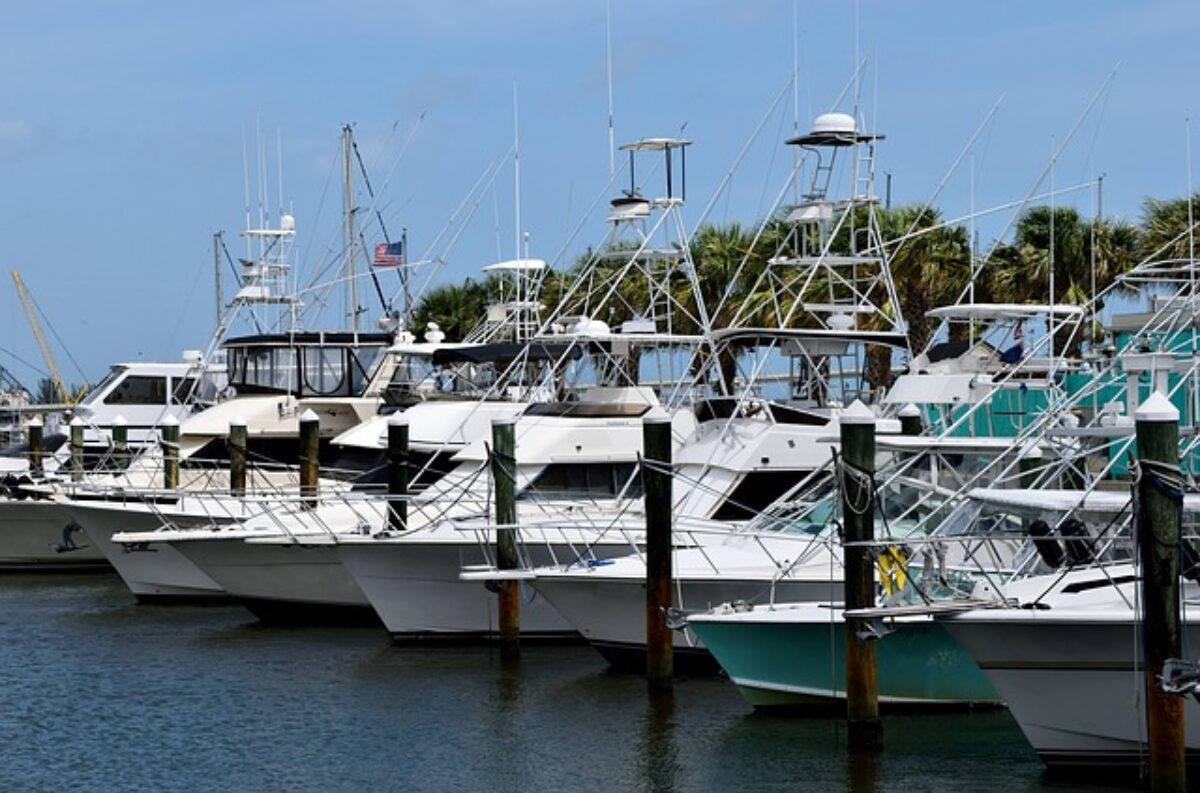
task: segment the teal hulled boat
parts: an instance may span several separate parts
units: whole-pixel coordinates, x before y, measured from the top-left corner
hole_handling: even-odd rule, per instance
[[[715,657],[745,697],[754,707],[797,707],[830,705],[845,698],[845,625],[840,604],[791,604],[748,608],[726,606],[688,618],[688,623]],[[877,641],[879,702],[895,706],[926,707],[1000,704],[1000,698],[976,663],[931,616],[924,615],[889,618],[884,625],[889,632]]]

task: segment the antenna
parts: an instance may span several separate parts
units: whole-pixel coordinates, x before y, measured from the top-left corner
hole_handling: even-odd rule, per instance
[[[248,232],[251,228],[251,208],[249,188],[248,163],[248,157],[245,122],[241,126],[243,166],[244,195],[245,217],[245,228]],[[246,234],[247,259],[252,258],[253,254],[251,237]]]
[[[1049,299],[1050,311],[1048,349],[1051,369],[1054,369],[1054,330],[1055,316],[1054,311],[1056,298],[1055,281],[1055,246],[1055,220],[1056,210],[1055,177],[1057,154],[1057,148],[1055,144],[1055,138],[1052,134],[1051,138],[1050,185],[1049,250]]]
[[[799,23],[798,0],[793,0],[792,9],[793,70],[792,75],[793,101],[793,137],[797,137],[801,134],[799,127],[800,114],[799,67]],[[793,170],[798,169],[801,156],[800,150],[797,146],[793,151]],[[800,180],[794,178],[794,203],[799,204]]]
[[[261,114],[256,112],[256,147],[258,190],[258,200],[259,218],[258,229],[266,228],[265,193],[265,167],[264,146],[261,128]]]
[[[610,175],[610,183],[615,176],[615,154],[616,150],[614,120],[613,79],[612,40],[611,0],[607,0],[606,9],[606,33],[607,57],[608,118],[609,155]]]
[[[515,225],[514,234],[515,241],[514,250],[514,258],[521,258],[521,197],[520,174],[518,90],[515,80],[513,87],[513,114],[514,136],[514,221]]]
[[[349,311],[352,321],[353,331],[359,331],[359,318],[357,288],[356,238],[354,216],[355,211],[352,169],[352,126],[348,122],[342,128],[343,162],[344,222],[345,248]]]
[[[278,204],[277,208],[281,216],[284,214],[283,169],[282,146],[281,128],[277,127],[277,171],[278,193]]]

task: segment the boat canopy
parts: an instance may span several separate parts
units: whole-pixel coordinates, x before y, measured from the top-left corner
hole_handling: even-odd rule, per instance
[[[967,303],[934,308],[925,313],[928,318],[954,321],[983,320],[1025,320],[1050,315],[1064,319],[1074,319],[1082,317],[1086,311],[1082,306],[1066,304],[1012,304],[990,303]]]
[[[969,498],[990,507],[1021,513],[1036,515],[1047,512],[1080,512],[1106,519],[1112,518],[1130,507],[1131,493],[1127,490],[1095,490],[1091,491],[1064,489],[1019,489],[975,488],[968,493]],[[1195,513],[1200,512],[1200,494],[1188,494],[1184,496],[1183,508],[1186,512]]]
[[[716,330],[711,333],[714,344],[739,344],[747,346],[766,346],[782,340],[796,341],[802,346],[807,342],[831,342],[874,344],[902,348],[907,347],[907,337],[904,333],[888,331],[866,331],[846,330],[759,328],[748,327]]]
[[[578,359],[583,355],[583,351],[579,346],[565,343],[538,343],[524,344],[509,342],[471,345],[453,348],[445,348],[435,351],[432,356],[433,363],[437,365],[447,365],[455,363],[506,363],[521,357],[530,362],[557,361],[565,355],[572,359]]]

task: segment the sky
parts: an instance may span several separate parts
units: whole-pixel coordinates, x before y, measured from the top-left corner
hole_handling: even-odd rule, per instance
[[[7,6],[0,46],[0,264],[19,272],[48,319],[55,352],[68,381],[98,380],[111,362],[178,359],[183,349],[204,347],[215,322],[211,234],[223,230],[235,256],[246,213],[244,153],[249,149],[251,205],[260,206],[256,152],[265,152],[266,210],[277,221],[281,202],[296,218],[295,258],[301,283],[316,282],[341,250],[339,130],[352,123],[376,200],[358,183],[356,204],[368,218],[376,209],[393,237],[408,228],[411,254],[443,257],[432,282],[459,281],[516,251],[515,173],[507,153],[520,136],[520,230],[528,234],[531,255],[567,265],[604,235],[603,215],[588,208],[610,195],[606,21],[611,16],[613,116],[617,142],[680,134],[689,139],[687,222],[758,223],[784,185],[793,160],[783,141],[822,112],[857,108],[866,126],[887,136],[877,151],[879,175],[891,174],[893,203],[934,203],[951,219],[1058,189],[1057,201],[1094,214],[1102,174],[1104,213],[1136,220],[1144,198],[1187,194],[1189,120],[1200,110],[1191,54],[1200,35],[1200,6],[1191,0],[950,2],[770,0],[572,0],[458,0],[452,3],[375,0],[187,3],[62,0]],[[0,364],[32,388],[45,366],[8,279],[0,287]],[[1011,211],[980,216],[974,227],[984,245],[1005,232]],[[310,324],[328,329],[347,325],[344,307],[334,299]],[[492,167],[499,168],[490,188],[467,200],[473,185]],[[383,238],[374,222],[362,231],[369,244]],[[381,309],[364,284],[369,319]],[[383,273],[388,293],[395,292],[395,273]]]

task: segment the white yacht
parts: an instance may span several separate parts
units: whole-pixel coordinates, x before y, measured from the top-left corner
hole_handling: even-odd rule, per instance
[[[309,332],[233,338],[225,344],[229,362],[229,382],[221,402],[184,420],[180,427],[180,486],[168,492],[161,487],[161,455],[151,452],[135,460],[126,471],[108,478],[94,479],[72,491],[62,506],[115,568],[138,600],[160,600],[224,598],[223,587],[172,548],[113,542],[117,532],[150,532],[167,525],[176,530],[195,528],[210,529],[270,512],[273,498],[296,486],[295,463],[300,414],[310,409],[320,417],[321,453],[327,463],[341,457],[332,442],[374,415],[396,372],[409,370],[409,357],[427,357],[438,345],[406,339],[394,344],[391,333]],[[247,426],[248,499],[237,498],[229,493],[227,434],[234,419]],[[380,451],[340,462],[340,480],[329,479],[322,484],[326,489],[344,489],[365,470],[378,464]]]
[[[155,427],[168,417],[180,421],[203,405],[202,398],[213,399],[225,383],[224,367],[202,365],[195,354],[187,354],[188,362],[172,363],[131,362],[114,365],[107,376],[72,411],[84,429],[83,471],[93,470],[113,463],[112,426],[123,423],[127,428],[130,454],[158,443]],[[62,437],[50,440],[44,464],[47,479],[34,481],[26,478],[13,482],[0,502],[0,569],[76,570],[109,568],[103,552],[81,532],[81,527],[62,506],[63,493],[72,486],[71,449]]]

